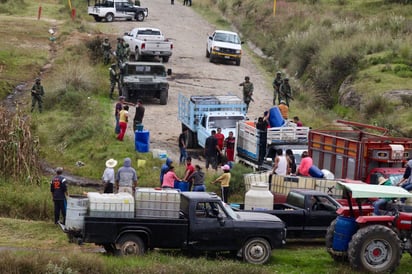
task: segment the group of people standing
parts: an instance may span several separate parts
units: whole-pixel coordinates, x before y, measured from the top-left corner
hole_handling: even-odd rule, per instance
[[[189,155],[186,159],[186,164],[185,173],[183,178],[178,177],[175,172],[175,169],[173,165],[173,161],[168,157],[163,165],[162,165],[160,173],[160,184],[163,189],[170,189],[174,188],[175,181],[182,181],[188,183],[188,191],[202,192],[206,191],[205,178],[205,174],[202,170],[202,167],[198,165],[193,166],[192,159]],[[231,178],[230,167],[227,163],[220,168],[224,171],[218,178],[211,182],[211,184],[220,183],[221,185],[221,195],[222,199],[226,204],[228,201],[230,180]]]
[[[217,170],[218,165],[223,165],[229,162],[234,162],[234,153],[235,139],[234,135],[232,131],[230,131],[228,137],[225,138],[224,134],[222,132],[221,128],[217,128],[217,131],[213,130],[211,131],[211,135],[207,138],[205,142],[204,153],[206,161],[205,167],[207,171],[210,165],[213,169]]]
[[[129,120],[129,106],[125,104],[125,96],[119,96],[119,99],[115,106],[115,134],[117,134],[117,139],[122,142],[126,133],[127,127]],[[136,105],[135,114],[133,121],[133,130],[136,131],[138,126],[142,126],[144,116],[145,112],[145,109],[143,105],[143,101],[139,98]]]

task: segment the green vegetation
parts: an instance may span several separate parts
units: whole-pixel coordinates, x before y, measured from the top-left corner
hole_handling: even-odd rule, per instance
[[[20,82],[29,82],[41,73],[43,67],[53,58],[53,71],[43,73],[46,95],[44,105],[49,110],[41,115],[34,113],[30,119],[21,114],[29,111],[27,104],[21,104],[17,116],[4,109],[0,109],[3,124],[0,133],[1,163],[0,188],[0,213],[4,218],[0,219],[0,246],[18,247],[23,249],[2,252],[0,273],[276,273],[353,273],[346,265],[334,263],[321,244],[314,247],[300,244],[288,244],[287,248],[275,251],[267,266],[255,266],[242,263],[226,254],[208,255],[193,259],[179,251],[152,251],[147,256],[138,258],[120,258],[90,253],[94,246],[88,245],[80,247],[68,242],[66,237],[52,222],[52,204],[49,191],[49,176],[42,177],[39,171],[40,158],[55,166],[60,165],[73,174],[99,179],[105,166],[94,165],[112,157],[119,159],[131,157],[135,166],[138,160],[145,160],[145,167],[139,167],[140,186],[158,186],[158,170],[163,162],[145,154],[136,153],[132,143],[119,144],[113,137],[111,101],[101,92],[108,89],[106,69],[96,56],[91,54],[101,38],[88,39],[87,33],[99,34],[109,28],[108,24],[99,24],[93,29],[86,24],[91,18],[78,12],[75,20],[71,20],[68,2],[63,0],[32,1],[22,0],[0,0],[0,11],[2,24],[0,46],[0,97],[5,99]],[[279,69],[294,77],[295,103],[298,115],[315,127],[325,124],[335,117],[367,122],[387,127],[399,135],[412,136],[411,96],[389,97],[388,91],[406,89],[412,84],[411,5],[400,5],[394,1],[324,0],[278,1],[276,17],[272,15],[273,0],[204,0],[194,3],[193,8],[221,28],[230,28],[231,22],[242,32],[244,40],[254,42],[270,59],[255,59],[272,74]],[[252,171],[239,165],[232,170],[233,181],[231,201],[243,201],[243,174]],[[360,95],[358,105],[352,106],[339,103],[339,90],[345,81]],[[405,254],[397,273],[409,273],[412,265],[409,255]],[[57,26],[57,41],[53,47],[50,43],[48,30]],[[95,189],[70,186],[70,194],[81,194]],[[71,5],[78,10],[85,10],[87,1],[73,0]],[[37,20],[39,6],[43,7],[41,16],[55,20]],[[219,186],[207,184],[207,190],[219,192]],[[205,181],[209,182],[218,176],[211,172]],[[76,161],[83,161],[86,166],[76,167]],[[177,167],[177,174],[183,175],[183,167]],[[59,46],[58,54],[48,50]]]
[[[399,113],[408,112],[408,108],[402,104],[403,99],[389,94],[393,90],[409,90],[412,84],[411,43],[411,15],[412,7],[410,1],[380,1],[376,0],[356,1],[338,1],[334,0],[314,1],[277,1],[276,16],[273,15],[273,1],[267,0],[258,1],[252,0],[230,0],[226,1],[206,0],[195,6],[209,20],[212,16],[210,10],[223,13],[227,21],[215,21],[219,27],[228,27],[227,20],[232,22],[243,33],[243,40],[256,44],[269,58],[265,60],[259,60],[273,76],[278,69],[295,78],[291,84],[299,101],[294,101],[294,106],[302,112],[298,114],[305,121],[309,121],[313,128],[326,123],[324,117],[333,117],[337,114],[356,120],[388,127],[394,129],[393,134],[397,135],[410,136],[411,131],[407,117],[399,117]],[[347,84],[355,90],[358,100],[349,102],[340,100],[340,89],[343,82],[348,80]],[[378,109],[372,107],[370,99],[372,97],[382,97],[384,102],[395,107],[388,109],[383,116]],[[313,106],[319,106],[320,102],[322,107],[313,115]],[[354,109],[342,113],[342,107]],[[335,114],[330,112],[340,110]]]

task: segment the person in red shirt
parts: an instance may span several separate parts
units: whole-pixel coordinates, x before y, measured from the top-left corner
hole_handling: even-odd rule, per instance
[[[217,134],[216,132],[215,137],[217,140],[217,144],[221,152],[223,150],[225,137],[221,132],[222,130],[221,128],[217,128]],[[223,164],[222,161],[222,156],[220,153],[218,156],[218,164]]]
[[[189,187],[188,189],[190,192],[192,187],[193,181],[192,179],[188,180],[195,171],[195,169],[191,162],[192,160],[192,159],[189,155],[186,159],[186,166],[185,175],[183,179],[183,181],[187,182],[189,183]]]
[[[298,168],[297,174],[301,176],[310,176],[309,174],[309,170],[312,166],[313,165],[313,161],[311,157],[309,155],[307,151],[304,151],[302,154],[301,159],[302,157],[300,164]]]
[[[227,161],[230,162],[234,162],[234,152],[235,142],[235,138],[232,131],[231,132],[230,130],[229,135],[225,140],[224,144],[226,152]]]

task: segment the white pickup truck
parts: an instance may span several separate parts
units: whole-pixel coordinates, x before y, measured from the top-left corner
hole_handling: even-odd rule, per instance
[[[132,4],[127,0],[88,0],[88,14],[94,17],[96,22],[101,22],[103,19],[107,22],[113,22],[116,18],[130,20],[143,21],[148,15],[148,9]],[[94,4],[90,3],[94,1]]]
[[[235,61],[236,65],[239,66],[241,61],[242,50],[241,41],[237,33],[229,31],[220,30],[216,30],[213,34],[209,35],[208,36],[206,47],[206,57],[209,58],[210,62],[213,62],[218,59],[223,60],[231,61]]]
[[[140,61],[144,57],[153,57],[157,56],[161,58],[164,63],[167,63],[169,59],[172,54],[173,47],[173,43],[169,39],[164,37],[163,33],[159,29],[155,28],[146,28],[143,27],[139,28],[135,28],[130,31],[125,33],[123,37],[124,41],[129,44],[129,46],[131,53],[135,57],[135,61]]]

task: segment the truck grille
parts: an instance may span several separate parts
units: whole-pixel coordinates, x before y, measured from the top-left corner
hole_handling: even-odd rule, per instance
[[[220,51],[223,53],[232,54],[236,54],[236,50],[235,49],[225,48],[220,48]]]

